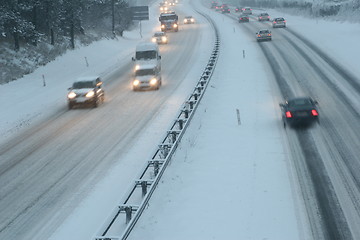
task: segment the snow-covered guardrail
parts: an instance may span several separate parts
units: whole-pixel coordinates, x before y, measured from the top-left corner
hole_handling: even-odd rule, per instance
[[[129,190],[124,200],[115,208],[103,227],[99,230],[99,235],[94,238],[96,240],[126,240],[148,203],[165,170],[173,155],[198,106],[208,85],[216,65],[219,53],[220,43],[219,35],[216,26],[211,18],[204,14],[199,12],[202,15],[210,22],[215,32],[215,40],[214,47],[209,60],[199,80],[191,94],[182,106],[177,117],[170,128],[166,133],[164,138],[157,148],[151,160],[148,160],[144,168]],[[125,221],[126,225],[125,230],[117,236],[108,234],[115,231],[111,229],[122,229]],[[122,220],[120,216],[124,217]]]

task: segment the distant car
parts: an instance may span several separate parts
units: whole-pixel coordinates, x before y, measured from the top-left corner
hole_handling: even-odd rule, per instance
[[[264,29],[262,30],[258,30],[260,31],[256,33],[256,37],[258,42],[261,41],[270,41],[272,40],[272,36],[271,31],[267,30],[269,29]]]
[[[97,108],[100,103],[104,102],[104,91],[102,87],[102,82],[100,77],[87,77],[76,80],[70,88],[68,89],[69,91],[67,95],[68,103],[68,108],[71,109],[76,105],[88,105]]]
[[[280,17],[276,18],[274,18],[272,24],[273,28],[277,28],[281,27],[285,28],[286,26],[286,22],[284,18]]]
[[[215,9],[217,12],[221,11],[222,10],[221,6],[216,6]]]
[[[241,9],[241,13],[244,14],[248,15],[252,15],[252,9],[249,7],[245,7]]]
[[[225,14],[226,13],[230,13],[230,8],[226,7],[224,7],[221,9],[221,13]]]
[[[249,16],[247,15],[240,15],[239,19],[239,23],[245,22],[249,22]]]
[[[235,10],[236,14],[237,13],[241,11],[241,8],[240,7],[236,7]]]
[[[211,3],[211,8],[213,9],[217,7],[218,5],[218,3],[214,1]]]
[[[135,72],[135,76],[132,83],[133,89],[134,91],[145,90],[149,89],[150,90],[158,90],[160,87],[162,82],[161,81],[161,73],[159,69],[157,68],[155,64],[147,64],[139,67]]]
[[[184,19],[184,24],[191,24],[195,23],[195,19],[191,16],[186,16]]]
[[[284,104],[279,104],[282,110],[282,118],[284,126],[288,125],[292,127],[306,127],[311,125],[315,122],[319,122],[319,114],[316,106],[318,102],[309,97],[298,97],[287,100]]]
[[[164,32],[155,32],[152,38],[152,42],[160,44],[167,44],[168,42],[168,38],[166,33]]]
[[[260,13],[258,16],[258,21],[270,21],[270,17],[268,13]]]

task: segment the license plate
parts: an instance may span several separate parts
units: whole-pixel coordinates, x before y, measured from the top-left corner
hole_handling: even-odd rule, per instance
[[[308,113],[306,112],[297,112],[297,116],[301,117],[305,117],[308,116]]]

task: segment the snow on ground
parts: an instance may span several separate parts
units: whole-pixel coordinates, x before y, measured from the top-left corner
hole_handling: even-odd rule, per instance
[[[93,43],[86,47],[81,47],[67,53],[57,58],[45,66],[39,68],[31,74],[27,75],[20,79],[0,86],[0,107],[2,110],[2,116],[0,119],[0,141],[6,139],[9,135],[17,133],[19,129],[34,123],[52,113],[62,107],[66,108],[66,98],[67,90],[77,78],[84,76],[92,76],[97,75],[102,76],[106,86],[106,76],[117,70],[118,66],[124,62],[129,62],[134,53],[135,47],[140,41],[145,41],[150,39],[154,31],[158,29],[157,11],[150,11],[150,21],[143,21],[141,36],[138,26],[132,32],[124,32],[124,38],[120,38],[112,40],[103,40]]]
[[[165,176],[137,227],[131,239],[170,239],[218,239],[307,239],[307,233],[303,226],[301,209],[296,204],[296,191],[292,190],[292,174],[288,167],[288,160],[281,133],[277,105],[272,96],[273,90],[265,75],[265,67],[256,60],[262,55],[256,45],[246,41],[231,31],[223,31],[223,45],[218,67],[221,71],[216,71],[206,95]],[[4,141],[18,130],[54,113],[55,109],[66,108],[65,96],[68,88],[76,77],[98,74],[106,77],[120,62],[129,60],[137,42],[142,41],[137,30],[125,33],[125,38],[114,40],[103,40],[67,53],[54,61],[19,80],[0,86],[0,106],[2,110],[0,122],[0,141]],[[288,27],[316,43],[322,49],[356,75],[360,73],[357,62],[360,50],[355,41],[360,38],[359,24],[333,22],[292,16],[270,10],[271,15],[284,16],[287,20]],[[88,239],[89,234],[93,236],[97,230],[95,225],[87,229],[79,228],[79,222],[87,218],[87,213],[96,209],[101,217],[107,216],[96,205],[99,195],[93,193],[85,202],[54,235],[52,239],[75,239],[74,234],[77,230],[76,239]],[[148,38],[158,24],[155,13],[149,22],[144,21],[142,26],[144,39]],[[98,193],[109,191],[116,177],[112,174],[93,190]],[[253,54],[242,59],[232,50],[240,45]],[[147,131],[138,141],[151,141]],[[157,131],[163,126],[167,127],[169,124],[158,121]],[[236,67],[236,71],[229,71],[229,61]],[[240,125],[237,119],[236,108],[240,113]],[[228,41],[231,37],[237,41]],[[89,64],[87,68],[85,56]]]

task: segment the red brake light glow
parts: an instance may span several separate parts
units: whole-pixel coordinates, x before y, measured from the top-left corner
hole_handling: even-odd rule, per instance
[[[314,108],[311,112],[313,116],[318,116],[318,113]]]
[[[290,111],[288,111],[285,113],[286,117],[287,118],[291,118],[292,116],[292,115]]]

